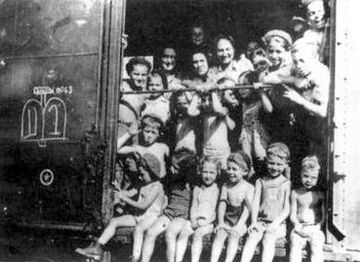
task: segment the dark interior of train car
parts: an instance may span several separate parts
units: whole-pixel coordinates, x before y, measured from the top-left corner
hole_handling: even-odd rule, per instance
[[[146,55],[153,54],[157,47],[165,43],[170,42],[180,46],[187,43],[189,35],[189,27],[194,23],[200,23],[204,24],[207,34],[208,40],[213,39],[220,33],[229,34],[233,36],[239,51],[243,51],[250,40],[259,39],[269,30],[274,29],[280,29],[291,32],[290,23],[292,17],[301,14],[298,1],[228,1],[221,0],[203,1],[193,1],[189,0],[183,1],[133,0],[135,1],[127,1],[125,30],[129,37],[129,45],[124,55]]]

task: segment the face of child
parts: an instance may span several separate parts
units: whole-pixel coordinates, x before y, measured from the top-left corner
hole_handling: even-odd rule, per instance
[[[134,83],[136,87],[143,89],[146,88],[147,81],[148,75],[148,67],[144,65],[140,64],[138,64],[133,66],[133,69],[130,74],[130,77]]]
[[[149,85],[149,90],[154,91],[163,90],[164,88],[162,80],[162,78],[157,74],[150,76]],[[159,93],[154,93],[150,95],[153,97],[157,97],[161,95],[160,91]]]
[[[269,177],[270,176],[274,178],[279,176],[279,175],[283,174],[288,165],[287,161],[283,158],[273,155],[268,155],[266,161],[266,166]]]
[[[267,56],[272,66],[279,66],[282,62],[284,59],[285,55],[287,52],[283,45],[279,42],[272,39],[269,44],[267,50]]]
[[[245,163],[241,166],[240,167],[237,163],[230,161],[227,163],[227,167],[226,171],[227,177],[230,183],[234,183],[233,184],[238,182],[242,179],[244,175],[247,175],[249,171],[247,168]]]
[[[159,129],[155,127],[153,127],[149,125],[148,125],[146,126],[145,126],[142,132],[143,134],[144,142],[146,146],[152,145],[157,139],[159,136]]]
[[[208,61],[207,60],[206,56],[202,53],[197,53],[193,55],[192,60],[193,65],[195,73],[199,76],[205,76],[207,73],[209,69]]]
[[[301,181],[304,188],[308,190],[316,186],[318,179],[318,171],[316,170],[309,170],[303,169],[301,172]]]
[[[178,111],[185,112],[187,109],[189,105],[189,103],[185,95],[186,94],[181,94],[183,95],[178,96],[176,102],[176,107]]]
[[[223,99],[225,103],[226,103],[234,107],[238,105],[239,105],[239,102],[236,98],[234,93],[233,90],[225,90],[224,93]]]
[[[247,89],[243,88],[244,89],[239,89],[239,95],[241,99],[245,99],[249,97],[250,97],[251,93],[251,89]]]
[[[171,71],[175,69],[176,63],[176,51],[172,48],[165,48],[163,51],[162,58],[161,56],[162,68],[166,71]]]
[[[201,173],[202,183],[206,186],[210,186],[215,182],[217,175],[217,169],[216,164],[215,164],[211,162],[205,162],[204,164],[203,162]]]
[[[138,171],[137,166],[135,159],[134,159],[130,157],[129,157],[125,159],[125,167],[129,172],[133,172],[134,173]]]
[[[323,1],[314,1],[307,6],[307,21],[310,27],[312,28],[319,29],[323,28],[325,23],[325,18],[324,20],[325,13]]]
[[[193,27],[191,31],[191,40],[193,44],[198,46],[202,44],[204,40],[204,31],[202,27]]]
[[[292,57],[295,68],[296,71],[298,75],[304,77],[310,74],[311,72],[311,63],[312,59],[310,53],[308,52],[298,51],[294,53],[292,53]]]
[[[247,48],[246,53],[246,57],[249,59],[251,59],[252,55],[253,57],[253,52],[259,47],[258,43],[257,43],[253,41],[251,42],[249,42]]]
[[[219,60],[222,65],[227,65],[231,63],[234,57],[235,50],[230,41],[226,39],[220,39],[217,44],[217,56]]]

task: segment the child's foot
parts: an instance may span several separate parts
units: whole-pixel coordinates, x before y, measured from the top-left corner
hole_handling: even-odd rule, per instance
[[[94,243],[92,242],[88,247],[84,248],[78,248],[74,251],[84,256],[89,257],[97,261],[100,261],[103,255],[103,249],[99,243]]]
[[[135,257],[132,255],[130,256],[129,257],[130,261],[132,262],[136,262],[140,261],[140,259]]]

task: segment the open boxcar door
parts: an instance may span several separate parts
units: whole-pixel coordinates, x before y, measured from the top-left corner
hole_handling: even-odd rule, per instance
[[[64,229],[83,229],[88,222],[97,221],[106,216],[107,184],[113,169],[116,126],[117,92],[120,81],[122,19],[125,1],[94,0],[59,1],[55,0],[6,0],[0,2],[0,56],[1,60],[0,79],[0,198],[1,211],[0,218],[28,226],[35,226]]]

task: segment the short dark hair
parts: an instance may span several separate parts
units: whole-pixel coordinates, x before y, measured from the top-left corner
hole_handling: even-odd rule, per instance
[[[149,72],[151,70],[151,66],[150,62],[145,59],[141,57],[134,57],[130,59],[126,65],[126,72],[127,72],[129,76],[134,68],[134,66],[139,64],[141,65],[145,65],[148,69]]]
[[[168,83],[167,78],[164,72],[160,70],[154,69],[156,70],[154,70],[150,73],[150,77],[151,76],[159,75],[162,81],[164,89],[168,89]]]
[[[162,121],[158,116],[151,114],[145,114],[141,119],[141,128],[144,129],[145,127],[151,125],[149,126],[157,127],[159,131],[159,133],[161,133],[164,127],[164,123]]]

